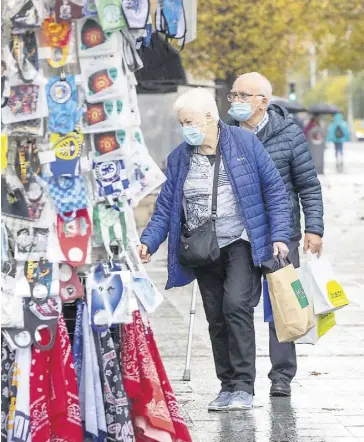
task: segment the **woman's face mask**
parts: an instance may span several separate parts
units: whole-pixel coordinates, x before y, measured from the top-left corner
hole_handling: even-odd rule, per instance
[[[204,143],[205,137],[205,133],[202,128],[204,128],[209,122],[206,116],[202,119],[200,114],[196,114],[195,112],[191,112],[184,110],[179,113],[180,120],[182,125],[182,132],[185,142],[192,146],[199,146]]]
[[[203,142],[205,137],[205,133],[203,132],[202,131],[200,126],[194,127],[184,126],[182,129],[183,137],[186,142],[190,145],[195,146],[200,146]]]

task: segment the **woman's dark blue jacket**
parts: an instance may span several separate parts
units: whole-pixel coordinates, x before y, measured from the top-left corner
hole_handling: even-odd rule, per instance
[[[272,243],[280,241],[289,244],[291,229],[290,222],[290,211],[285,187],[279,173],[270,157],[257,137],[248,131],[235,127],[226,125],[220,120],[220,149],[225,168],[241,212],[243,222],[251,244],[254,264],[258,266],[272,257]],[[147,245],[150,254],[154,254],[169,235],[168,248],[168,279],[166,288],[179,287],[190,283],[195,278],[193,270],[180,267],[178,260],[179,241],[181,229],[181,221],[183,217],[183,189],[189,168],[192,151],[192,147],[184,142],[177,147],[168,157],[167,170],[167,179],[156,202],[156,207],[153,215],[141,238],[141,243]]]

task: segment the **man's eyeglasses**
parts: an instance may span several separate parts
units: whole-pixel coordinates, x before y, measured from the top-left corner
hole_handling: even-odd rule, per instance
[[[232,92],[227,95],[227,98],[230,103],[231,102],[235,101],[237,99],[240,101],[245,101],[250,98],[256,96],[265,97],[264,95],[260,94],[256,94],[256,95],[243,92]]]

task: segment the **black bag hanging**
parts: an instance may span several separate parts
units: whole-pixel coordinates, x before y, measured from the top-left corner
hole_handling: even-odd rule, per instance
[[[220,257],[220,250],[217,239],[215,222],[217,217],[217,202],[218,180],[220,165],[220,150],[218,145],[216,152],[216,158],[212,194],[212,205],[211,216],[204,224],[197,228],[192,230],[189,230],[186,225],[183,225],[180,237],[179,256],[179,264],[185,267],[194,268],[207,266],[217,261]]]

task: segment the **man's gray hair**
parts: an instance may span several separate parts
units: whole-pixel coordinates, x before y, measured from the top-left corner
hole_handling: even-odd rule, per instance
[[[195,88],[191,88],[186,92],[179,96],[174,104],[173,108],[177,115],[182,110],[188,110],[193,112],[205,114],[210,113],[213,119],[217,121],[219,120],[219,114],[215,98],[213,96],[208,90],[200,87]]]
[[[268,100],[270,102],[272,98],[273,91],[272,86],[270,82],[266,77],[261,74],[257,72],[250,72],[248,73],[243,74],[237,78],[240,79],[248,79],[252,80],[257,84],[258,84],[260,89],[260,93],[264,95]]]

